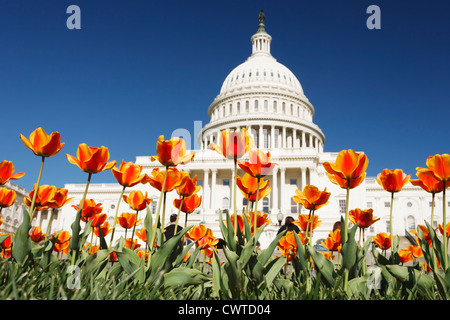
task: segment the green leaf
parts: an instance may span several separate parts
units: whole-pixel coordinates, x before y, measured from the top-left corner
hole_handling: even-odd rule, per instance
[[[82,211],[82,209],[81,209],[79,210],[78,210],[74,221],[71,226],[72,233],[72,237],[69,244],[69,249],[73,251],[75,251],[75,255],[78,256],[79,252],[81,227],[80,223]]]
[[[13,239],[12,244],[11,252],[12,256],[18,263],[22,264],[25,262],[31,251],[32,245],[32,241],[29,236],[29,232],[31,228],[30,216],[27,210],[24,210],[23,217],[23,222],[18,228]]]
[[[355,224],[349,231],[347,240],[343,245],[341,250],[342,258],[342,268],[349,270],[355,265],[356,261],[356,255],[358,248],[355,238],[355,234],[358,224]]]
[[[221,272],[220,260],[216,252],[216,250],[213,250],[213,260],[212,264],[213,274],[213,289],[216,294],[220,298],[222,292],[225,296],[226,294],[226,290],[223,286]]]
[[[206,282],[211,281],[211,277],[206,276],[201,270],[184,267],[180,267],[174,269],[169,272],[164,274],[164,286],[167,288],[172,288],[182,286],[180,287],[187,286],[194,286],[203,284]]]
[[[334,268],[334,264],[324,256],[320,253],[318,253],[314,247],[308,246],[307,248],[314,262],[316,271],[321,273],[326,284],[330,287],[334,287],[335,281]]]
[[[267,287],[271,287],[272,283],[283,267],[285,265],[287,258],[283,256],[279,257],[279,259],[278,257],[274,263],[270,265],[270,269],[268,269],[264,277]]]
[[[259,253],[257,258],[260,263],[264,266],[265,266],[271,257],[275,249],[276,248],[280,238],[287,232],[285,231],[283,231],[278,234],[265,250],[264,250]]]

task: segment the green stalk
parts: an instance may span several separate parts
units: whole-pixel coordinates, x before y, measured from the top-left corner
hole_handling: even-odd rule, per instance
[[[435,199],[435,194],[433,191],[432,196],[432,202],[431,217],[430,225],[433,227],[434,227],[434,215]]]
[[[116,226],[118,213],[119,209],[119,206],[124,193],[126,187],[124,186],[123,185],[122,191],[118,200],[117,206],[116,209],[114,221],[111,237],[110,244],[110,249],[112,246],[113,240]]]
[[[350,186],[349,188],[350,183],[350,179],[347,180],[346,197],[346,202],[345,217],[343,229],[344,233],[344,237],[342,239],[342,247],[346,243],[348,239],[347,240],[348,234],[347,235],[348,218],[349,198],[350,190]],[[344,270],[344,284],[343,284],[345,293],[347,291],[348,281],[348,270]]]
[[[35,188],[35,193],[34,191],[32,202],[30,208],[30,223],[32,220],[33,216],[33,212],[36,198],[38,191],[39,186],[42,175],[44,165],[45,157],[42,157],[41,165],[39,173],[37,182]]]
[[[90,184],[91,176],[92,178],[92,173],[89,173],[88,176],[88,178],[85,189],[82,199],[80,203],[80,210],[83,210],[83,208],[85,201],[88,190]],[[76,251],[74,250],[72,254],[72,258],[71,263],[72,265],[76,265],[75,264]],[[80,222],[81,221],[77,221],[78,225]]]
[[[443,185],[443,232],[444,252],[444,272],[446,272],[448,267],[448,246],[447,241],[446,222],[446,193],[445,195],[446,187],[446,181],[445,179],[442,181]]]
[[[140,211],[136,210],[136,217],[135,222],[133,228],[131,239],[131,243],[130,248],[133,243],[133,240],[135,232],[136,224],[138,220],[138,214],[139,212]]]
[[[261,178],[259,176],[257,179],[257,190],[255,202],[254,219],[254,235],[256,234],[257,218],[257,209],[259,197],[260,181]]]
[[[151,254],[154,249],[154,245],[153,245],[156,238],[157,224],[159,221],[160,212],[162,199],[161,199],[164,193],[165,193],[164,190],[166,185],[166,181],[169,167],[167,165],[165,173],[162,187],[161,191],[161,195],[159,200],[158,202],[157,215],[155,223],[155,229],[152,236],[152,240],[150,243],[150,252],[148,262],[150,266]]]
[[[175,223],[174,236],[177,232],[177,230],[179,218],[181,210],[184,200],[185,196],[182,196],[182,197],[179,209],[177,214],[177,218]],[[186,215],[187,217],[187,212]]]
[[[393,231],[392,226],[393,228],[392,220],[393,208],[394,192],[391,192],[391,197],[390,214],[390,237],[391,247],[392,245],[392,239],[393,241],[392,233]],[[393,254],[392,250],[392,246],[391,249],[391,254]]]
[[[235,219],[234,232],[237,238],[237,215],[236,196],[237,178],[237,157],[234,157],[234,186],[233,197],[234,215]]]
[[[50,225],[52,218],[53,214],[53,210],[52,210],[48,213],[50,213],[49,221],[48,222],[46,231],[45,236],[45,240],[47,240],[49,231]]]

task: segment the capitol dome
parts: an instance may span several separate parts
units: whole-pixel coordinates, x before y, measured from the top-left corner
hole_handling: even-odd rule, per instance
[[[322,150],[325,137],[319,127],[313,123],[314,108],[305,95],[302,86],[297,78],[287,67],[280,63],[272,56],[270,49],[272,38],[265,30],[265,15],[261,11],[257,32],[251,37],[252,53],[245,61],[233,69],[226,77],[218,94],[209,107],[208,112],[211,121],[203,127],[199,140],[202,149],[206,150],[210,142],[217,142],[219,132],[224,129],[237,130],[244,127],[254,131],[253,135],[259,149],[280,148],[284,149],[305,148],[314,149],[318,152]]]

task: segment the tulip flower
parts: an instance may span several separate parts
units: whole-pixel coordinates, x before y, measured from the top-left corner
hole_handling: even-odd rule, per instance
[[[117,219],[117,221],[122,228],[128,229],[132,228],[135,224],[138,225],[140,224],[141,220],[137,220],[137,215],[134,213],[123,212]]]
[[[417,172],[416,174],[418,178],[418,179],[414,180],[412,179],[410,180],[411,184],[415,185],[420,187],[427,192],[432,194],[431,218],[430,224],[432,224],[433,226],[434,220],[435,194],[438,193],[442,192],[443,188],[443,187],[442,183],[433,176],[430,176],[422,172]],[[450,182],[446,183],[450,184]]]
[[[360,231],[360,237],[359,241],[361,244],[361,234],[362,232],[363,243],[364,241],[364,231],[374,223],[380,220],[380,218],[377,218],[373,216],[373,209],[368,209],[362,210],[358,208],[349,211],[349,217],[350,221],[354,224],[358,223],[358,227]]]
[[[54,132],[49,135],[42,128],[38,128],[30,134],[29,139],[20,134],[20,137],[25,146],[31,150],[32,150],[35,155],[43,157],[51,157],[57,154],[62,148],[66,144],[60,142],[60,132]]]
[[[244,233],[244,219],[242,215],[237,214],[235,215],[233,214],[230,216],[230,220],[233,227],[233,230],[235,230],[236,235],[239,229],[241,233]],[[227,221],[224,221],[224,222],[226,226]]]
[[[372,238],[375,244],[381,249],[385,251],[391,248],[391,236],[386,233],[378,233],[377,235]]]
[[[1,188],[0,189],[0,213],[3,208],[9,207],[13,205],[16,199],[16,192],[13,190],[8,189],[8,188],[3,187]]]
[[[194,212],[200,205],[202,200],[202,196],[198,196],[195,192],[192,196],[186,197],[184,199],[183,203],[181,203],[182,199],[174,199],[174,204],[175,208],[176,208],[187,214]]]
[[[413,258],[411,252],[408,248],[403,248],[398,251],[398,256],[399,254],[400,261],[402,264],[406,263],[410,261],[412,261]]]
[[[340,229],[336,229],[336,230],[330,232],[329,236],[324,240],[326,241],[322,241],[322,245],[326,248],[331,251],[339,251],[339,253],[342,246],[340,232],[341,230]]]
[[[87,222],[93,217],[99,214],[103,211],[103,208],[101,203],[96,203],[94,199],[85,199],[82,210],[81,215],[81,220],[85,222]],[[72,207],[76,209],[78,211],[80,210],[80,206],[76,205],[72,205]]]
[[[377,183],[381,186],[387,191],[391,193],[390,216],[390,223],[391,243],[392,241],[392,233],[393,231],[392,226],[393,220],[392,213],[393,215],[394,194],[400,191],[409,181],[411,175],[404,177],[403,169],[384,169],[381,173],[377,175]]]
[[[68,193],[68,189],[58,188],[54,186],[45,185],[39,186],[36,192],[36,184],[35,184],[32,191],[30,192],[29,197],[24,198],[24,202],[27,206],[31,208],[32,198],[35,199],[35,209],[40,210],[52,209],[56,209],[60,208],[69,202],[74,198],[67,198]]]
[[[298,221],[294,221],[293,223],[299,227],[299,228],[305,232],[305,236],[307,239],[308,243],[311,241],[313,230],[317,228],[321,223],[323,221],[320,221],[317,215],[305,214],[299,214],[298,217]]]
[[[101,214],[97,214],[87,219],[89,223],[91,220],[91,228],[93,229],[101,225],[105,222],[107,218],[107,214],[103,213]]]
[[[38,243],[46,238],[44,232],[43,234],[40,227],[39,226],[35,226],[29,234],[30,238],[33,242]]]
[[[324,162],[323,166],[327,172],[328,177],[332,183],[339,185],[341,188],[346,189],[346,203],[345,218],[343,228],[343,243],[346,243],[348,236],[347,230],[348,220],[348,212],[349,196],[350,190],[360,185],[364,181],[368,164],[368,159],[366,155],[362,153],[358,153],[351,149],[347,150],[341,150],[336,158],[336,163]],[[344,281],[343,286],[345,291],[347,290],[348,278],[348,270],[344,270]]]
[[[238,163],[240,168],[253,177],[257,178],[257,189],[256,198],[259,199],[259,189],[260,191],[259,185],[260,181],[264,176],[269,175],[277,164],[272,162],[271,161],[271,156],[270,152],[264,153],[261,149],[249,150],[249,161],[241,162],[240,160]],[[257,210],[258,200],[257,200],[255,206],[255,213]],[[256,220],[254,223],[256,229]]]
[[[195,155],[195,153],[186,154],[186,144],[184,139],[177,137],[173,137],[169,140],[164,140],[164,136],[162,135],[158,138],[157,145],[157,155],[151,157],[151,161],[159,161],[163,166],[168,167],[176,166],[179,164],[186,164],[192,161]]]
[[[246,128],[242,128],[241,132],[235,131],[225,130],[221,131],[221,136],[219,141],[220,145],[213,143],[209,145],[209,149],[214,150],[226,158],[234,161],[234,194],[233,198],[234,206],[234,214],[237,214],[236,201],[237,175],[237,160],[243,156],[252,148],[254,144],[254,140],[250,136]],[[235,234],[237,231],[235,229]]]
[[[136,236],[145,243],[147,243],[147,239],[146,228],[144,227],[139,230],[136,230],[135,233]]]
[[[0,186],[5,184],[7,181],[12,180],[16,180],[24,176],[25,174],[24,172],[16,173],[14,174],[15,169],[13,163],[13,162],[5,160],[0,163]]]
[[[450,154],[436,154],[436,155],[428,157],[426,161],[427,168],[416,168],[417,171],[426,175],[433,177],[437,180],[441,182],[443,191],[443,225],[447,226],[446,217],[446,190],[450,185]],[[444,233],[443,238],[444,248],[444,252],[448,252],[447,237],[446,233]],[[444,260],[444,271],[447,271],[448,265],[448,257],[449,256],[445,255]]]
[[[303,190],[303,192],[298,189],[295,191],[296,195],[292,197],[294,201],[300,204],[304,207],[309,210],[317,210],[328,203],[328,200],[331,194],[332,193],[326,192],[326,188],[322,192],[316,187],[312,185],[306,185]]]
[[[449,238],[450,236],[450,223],[447,223],[445,230],[446,228],[446,237]],[[443,236],[444,234],[444,229],[442,225],[440,223],[438,226],[438,229]]]
[[[8,236],[1,244],[2,251],[1,252],[1,256],[5,259],[10,257],[11,255],[11,235]],[[4,235],[8,233],[1,233],[0,235]]]
[[[146,180],[151,186],[155,188],[161,192],[170,192],[181,185],[184,181],[184,176],[183,172],[178,170],[175,168],[170,168],[167,170],[161,170],[158,168],[154,168],[151,173],[152,174],[147,176]],[[164,189],[163,190],[163,185],[164,185]],[[165,185],[164,184],[165,179]]]
[[[190,210],[194,210],[199,206],[201,201],[201,197],[194,197],[192,196],[197,193],[201,190],[201,186],[197,186],[197,178],[196,174],[192,180],[187,172],[182,172],[183,176],[180,185],[176,189],[177,194],[181,197],[181,202],[176,201],[174,204],[178,210],[177,217],[175,223],[175,229],[173,230],[178,230],[178,223],[181,210],[186,213],[185,228],[187,224],[187,212],[182,210],[182,209],[190,211]],[[193,197],[188,200],[191,202],[187,207],[184,204],[185,199],[189,197]]]
[[[268,213],[261,213],[259,210],[256,214],[256,219],[255,219],[254,214],[255,216],[255,212],[251,211],[247,216],[248,221],[252,222],[251,223],[251,230],[256,230],[261,227],[265,224],[269,224],[270,223],[270,219],[268,217]],[[255,220],[257,221],[256,222],[256,229],[255,226],[253,224]]]
[[[111,232],[112,228],[111,229],[108,221],[105,221],[104,223],[98,226],[94,227],[94,234],[98,237],[100,237],[100,230],[102,233],[103,237],[105,237]]]
[[[241,178],[238,174],[236,182],[241,192],[248,201],[247,206],[246,212],[249,212],[249,203],[258,201],[268,196],[271,192],[271,188],[269,185],[269,180],[260,179],[259,184],[259,192],[258,199],[256,199],[256,195],[258,186],[258,179],[253,177],[250,174],[246,173]]]
[[[208,229],[204,224],[201,224],[197,226],[193,226],[186,234],[186,238],[187,238],[193,241],[197,241],[207,235]]]
[[[78,146],[77,153],[76,157],[66,154],[67,160],[71,163],[76,165],[83,171],[90,174],[95,174],[103,171],[112,169],[116,165],[116,161],[108,161],[110,156],[109,152],[107,148],[103,146],[99,147],[91,147],[83,143]]]
[[[119,184],[125,187],[132,187],[144,181],[146,175],[141,173],[143,167],[132,162],[125,162],[123,161],[118,169],[115,165],[111,170]]]
[[[136,211],[140,211],[146,209],[149,204],[154,200],[150,198],[148,198],[148,192],[145,192],[145,196],[140,190],[132,190],[129,195],[124,195],[123,198],[126,203],[129,204],[132,209]]]

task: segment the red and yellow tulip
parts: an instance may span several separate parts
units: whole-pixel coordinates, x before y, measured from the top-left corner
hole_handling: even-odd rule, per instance
[[[12,180],[16,180],[24,176],[26,174],[23,172],[13,174],[15,170],[13,162],[5,160],[0,163],[0,185],[4,185],[7,181]]]
[[[132,162],[125,162],[123,161],[118,169],[115,165],[111,170],[118,183],[124,187],[132,187],[138,184],[143,182],[147,176],[145,174],[141,174],[143,167]]]
[[[331,193],[327,192],[325,187],[324,191],[321,191],[316,187],[312,185],[306,185],[302,191],[298,190],[300,189],[295,190],[296,195],[292,197],[294,201],[300,204],[305,208],[309,210],[317,210],[328,203],[328,200],[331,194]]]
[[[223,130],[220,137],[219,144],[212,143],[209,145],[209,149],[213,150],[224,156],[226,158],[231,160],[235,160],[240,158],[246,154],[254,145],[254,140],[250,136],[246,128],[242,128],[240,132],[238,131]]]
[[[176,166],[179,164],[186,164],[192,161],[196,153],[190,153],[186,154],[186,144],[184,139],[177,137],[173,137],[169,140],[165,140],[163,134],[158,138],[157,145],[157,155],[151,157],[151,161],[159,161],[163,166],[167,167],[171,167]]]
[[[116,164],[116,160],[109,161],[110,156],[108,148],[103,146],[99,147],[94,147],[88,146],[84,143],[80,144],[77,150],[77,157],[67,154],[66,156],[69,162],[73,164],[78,166],[81,170],[87,173],[94,174],[98,173],[103,171],[112,169]]]
[[[132,190],[129,195],[124,195],[123,198],[126,203],[129,204],[132,209],[138,211],[144,210],[153,200],[154,199],[148,198],[148,192],[145,192],[145,196],[140,190]]]
[[[57,154],[62,148],[66,144],[60,142],[60,132],[54,132],[49,135],[42,128],[38,128],[30,134],[29,139],[20,134],[20,137],[25,146],[31,150],[32,150],[35,155],[43,157],[51,157]]]

